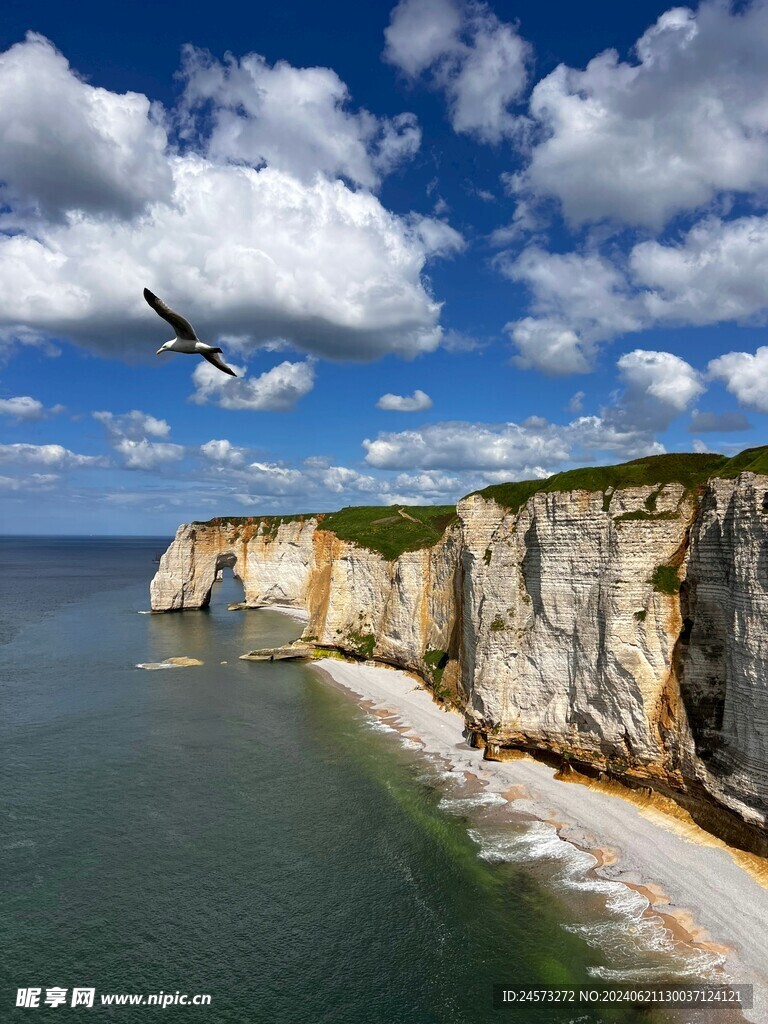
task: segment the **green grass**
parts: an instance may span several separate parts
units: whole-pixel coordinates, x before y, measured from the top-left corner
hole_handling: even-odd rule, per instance
[[[376,643],[376,637],[373,633],[365,634],[353,631],[350,631],[345,638],[346,646],[353,651],[359,656],[369,660],[372,656]]]
[[[324,517],[320,529],[331,532],[343,540],[350,541],[383,555],[387,560],[393,560],[405,552],[432,546],[438,542],[446,530],[456,519],[455,506],[372,506],[348,507]]]
[[[440,688],[443,673],[448,661],[448,652],[438,649],[428,649],[425,653],[423,659],[425,665],[431,670],[431,680],[435,688]]]
[[[768,475],[768,445],[744,450],[738,455],[727,461],[720,471],[713,475],[724,478],[733,478],[744,472]]]
[[[314,518],[322,518],[322,514],[314,513],[299,513],[297,514],[270,516],[270,515],[247,517],[228,516],[216,517],[206,521],[193,521],[192,525],[216,526],[253,526],[257,527],[263,523],[266,524],[270,533],[275,533],[281,524],[292,522],[302,522]]]
[[[645,503],[646,509],[650,512],[655,512],[656,508],[657,500],[661,490],[660,488],[645,498]]]
[[[549,478],[493,485],[475,493],[493,500],[515,512],[534,494],[582,490],[593,492],[637,486],[653,484],[663,485],[674,482],[683,484],[689,490],[711,477],[723,475],[721,471],[735,461],[717,454],[674,453],[648,457],[617,465],[586,467],[555,474]],[[768,473],[768,448],[752,450],[764,452],[766,468],[759,471]],[[737,469],[733,476],[742,470]]]
[[[674,595],[679,592],[681,584],[677,568],[667,565],[658,565],[651,578],[648,582],[652,583],[655,591],[669,595]]]
[[[618,524],[622,522],[633,521],[646,521],[671,520],[676,518],[677,514],[671,511],[659,513],[651,512],[641,509],[630,512],[626,512],[614,517],[614,523]]]

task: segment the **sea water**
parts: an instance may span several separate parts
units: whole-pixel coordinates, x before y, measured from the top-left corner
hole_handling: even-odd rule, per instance
[[[708,976],[714,964],[674,945],[638,893],[590,876],[591,856],[559,840],[547,824],[504,820],[498,799],[467,788],[466,782],[301,663],[239,661],[246,650],[285,643],[301,634],[301,623],[272,611],[229,612],[226,605],[243,597],[232,574],[215,588],[209,610],[161,616],[145,615],[154,555],[168,539],[1,538],[0,545],[1,764],[0,1020],[83,1016],[142,1023],[162,1012],[145,1005],[100,1006],[102,995],[211,995],[211,1006],[170,1005],[164,1012],[173,1021],[311,1024],[461,1024],[466,1021],[578,1022],[667,1020],[661,1012],[641,1017],[633,1007],[536,1006],[513,1012],[492,1009],[492,985],[589,985],[600,979],[669,980]],[[204,665],[149,673],[134,666],[180,656],[199,659]],[[21,989],[40,989],[38,1010],[15,1006]],[[70,1007],[73,988],[94,990],[94,1006]],[[67,991],[63,1005],[45,1006],[46,993],[55,988]]]

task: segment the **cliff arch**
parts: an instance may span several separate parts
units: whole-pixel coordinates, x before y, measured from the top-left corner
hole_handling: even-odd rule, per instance
[[[206,608],[210,605],[214,583],[222,581],[224,569],[231,569],[234,577],[243,587],[243,597],[245,596],[244,583],[241,574],[238,570],[238,558],[233,550],[219,552],[212,562],[210,576],[199,572],[201,588],[206,588],[202,601],[197,607]],[[185,600],[184,607],[190,607],[189,603]]]

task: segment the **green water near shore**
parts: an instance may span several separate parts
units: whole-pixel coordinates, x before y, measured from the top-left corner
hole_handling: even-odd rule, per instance
[[[209,993],[211,1008],[172,1007],[165,1011],[174,1021],[313,1024],[449,1024],[470,1021],[577,1022],[659,1020],[629,1008],[528,1006],[521,1015],[491,1009],[493,983],[588,984],[607,956],[573,930],[585,913],[546,882],[558,869],[544,862],[535,871],[516,861],[481,860],[467,815],[446,812],[440,768],[377,727],[366,712],[302,664],[239,662],[243,651],[286,642],[299,634],[302,625],[276,612],[228,613],[226,603],[241,596],[231,578],[216,588],[210,611],[166,616],[137,615],[145,607],[156,541],[105,542],[95,554],[86,541],[27,541],[24,550],[6,538],[0,545],[3,577],[17,600],[4,606],[0,664],[4,713],[1,727],[3,892],[0,902],[0,1020],[25,1020],[31,1011],[14,1007],[17,987],[88,986],[101,993]],[[147,1021],[158,1010],[128,1006],[108,1011],[97,1005],[92,1009],[40,1008],[40,1014],[111,1015],[125,1022]],[[203,667],[147,672],[133,666],[182,655],[201,659]],[[98,561],[111,566],[108,577],[99,577]],[[79,566],[79,574],[56,571],[64,565]]]

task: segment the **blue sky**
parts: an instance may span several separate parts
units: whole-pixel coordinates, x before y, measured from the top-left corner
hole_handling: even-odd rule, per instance
[[[77,13],[35,1],[6,6],[0,34],[0,490],[6,533],[167,533],[191,518],[335,509],[345,504],[446,503],[489,483],[668,451],[734,451],[764,443],[768,396],[768,5],[713,3],[683,9],[656,3],[519,4],[424,0],[369,4],[288,2],[278,7],[177,5],[80,5]],[[185,315],[241,374],[233,380],[192,356],[154,354],[172,333],[141,298],[146,285]]]

